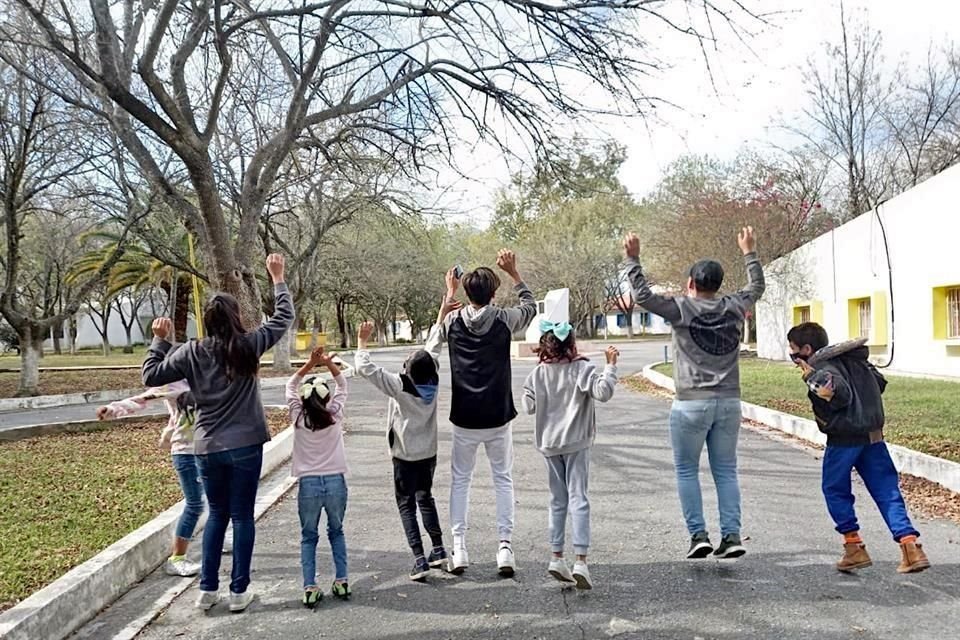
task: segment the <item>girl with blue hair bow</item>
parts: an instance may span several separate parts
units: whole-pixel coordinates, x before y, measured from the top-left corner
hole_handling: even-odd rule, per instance
[[[539,363],[524,382],[522,405],[527,414],[535,414],[535,443],[538,450],[545,456],[550,493],[550,542],[553,555],[547,572],[562,583],[574,585],[580,589],[592,589],[592,583],[587,563],[587,556],[590,544],[590,506],[588,497],[589,455],[596,432],[595,402],[607,402],[612,397],[617,380],[618,350],[612,346],[606,349],[606,366],[601,370],[578,353],[573,328],[568,322],[554,323],[542,320],[540,327],[542,334],[538,349]],[[568,511],[572,518],[573,546],[577,557],[572,573],[564,558],[565,530]]]

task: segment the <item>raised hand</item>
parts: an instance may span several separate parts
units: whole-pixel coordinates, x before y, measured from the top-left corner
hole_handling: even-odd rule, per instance
[[[154,336],[162,340],[168,340],[168,338],[173,331],[173,322],[168,318],[156,318],[152,324],[152,331]]]
[[[513,251],[506,249],[501,249],[498,253],[496,263],[498,267],[514,279],[519,279],[519,273],[518,275],[516,256]]]
[[[447,297],[452,298],[456,293],[459,287],[460,281],[456,274],[456,267],[451,267],[445,275],[445,280],[447,293]]]
[[[312,367],[314,367],[320,364],[324,361],[325,347],[323,346],[316,346],[311,352],[308,362]]]
[[[441,319],[446,317],[451,312],[461,309],[464,305],[462,303],[454,299],[448,295],[449,296],[444,296],[441,302],[441,308],[440,315]]]
[[[374,331],[375,327],[373,322],[368,320],[361,323],[358,330],[358,347],[361,349],[366,349],[367,343]]]
[[[737,240],[740,248],[744,255],[751,253],[756,251],[756,242],[753,226],[746,226],[739,232]]]
[[[284,256],[280,254],[270,254],[266,260],[266,268],[272,279],[275,284],[284,282],[285,262]]]
[[[633,232],[629,232],[625,237],[623,241],[624,254],[626,258],[638,259],[640,251],[640,243],[639,236]]]
[[[617,364],[618,358],[620,354],[619,350],[614,346],[610,345],[605,351],[605,355],[607,364],[613,365]]]

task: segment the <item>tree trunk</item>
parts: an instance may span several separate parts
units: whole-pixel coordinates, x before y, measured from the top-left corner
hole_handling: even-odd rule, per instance
[[[633,339],[635,334],[634,335],[633,318],[633,310],[631,309],[625,314],[627,334],[628,339]]]
[[[132,338],[132,334],[133,322],[131,321],[130,325],[124,325],[126,339],[126,343],[123,349],[123,353],[128,354],[134,353]]]
[[[272,349],[274,362],[273,369],[277,371],[286,372],[292,370],[291,361],[291,349],[294,345],[295,340],[291,340],[295,333],[292,328],[285,332]]]
[[[77,344],[78,332],[77,322],[75,316],[71,316],[67,321],[68,329],[69,351],[71,355],[76,355],[78,348]]]
[[[185,276],[178,276],[175,297],[175,309],[174,326],[176,341],[179,343],[187,342],[188,338],[187,332],[190,309],[190,299],[191,295],[190,282],[190,278]],[[203,322],[202,318],[196,318],[195,320],[198,325]]]
[[[347,326],[345,314],[345,304],[341,301],[337,301],[336,306],[336,317],[340,338],[340,349],[347,349],[348,345]]]
[[[106,330],[102,336],[102,350],[104,356],[109,356],[111,352],[111,347],[108,336]]]
[[[21,364],[19,386],[16,396],[22,397],[39,395],[39,366],[43,348],[43,336],[34,336],[36,328],[28,327],[25,331],[19,332]]]
[[[62,346],[61,342],[64,332],[64,324],[62,320],[61,322],[53,327],[52,335],[53,343],[53,350],[56,355],[62,355]]]

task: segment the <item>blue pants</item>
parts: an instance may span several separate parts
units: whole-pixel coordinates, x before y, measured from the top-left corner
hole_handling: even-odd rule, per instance
[[[173,467],[176,471],[185,501],[184,507],[179,519],[175,535],[179,538],[186,540],[191,540],[198,521],[203,512],[204,507],[203,494],[203,487],[200,481],[200,475],[196,457],[191,454],[173,454],[172,459]]]
[[[691,535],[706,531],[699,474],[700,459],[705,444],[707,449],[710,468],[717,491],[721,531],[722,535],[739,534],[741,526],[741,508],[737,469],[737,445],[741,422],[741,404],[738,398],[720,398],[716,399],[674,401],[669,418],[671,438],[680,500],[687,529]]]
[[[245,593],[249,585],[252,556],[255,538],[254,510],[262,462],[262,445],[253,445],[246,447],[196,456],[210,511],[204,531],[200,589],[206,591],[217,591],[219,587],[219,572],[225,535],[228,525],[232,519],[234,535],[233,560],[230,591],[238,594]]]
[[[346,581],[348,577],[347,566],[347,550],[343,528],[343,524],[348,494],[346,482],[342,473],[333,475],[301,477],[299,481],[298,506],[301,529],[301,561],[304,588],[317,586],[316,573],[316,553],[319,536],[318,528],[322,510],[327,512],[327,535],[331,548],[337,581]]]
[[[911,522],[899,486],[899,478],[885,442],[879,442],[874,444],[848,447],[828,446],[824,454],[822,472],[822,488],[828,510],[836,525],[836,530],[842,534],[856,532],[860,529],[854,508],[855,497],[852,492],[851,471],[856,469],[881,513],[895,541],[907,535],[919,535]]]

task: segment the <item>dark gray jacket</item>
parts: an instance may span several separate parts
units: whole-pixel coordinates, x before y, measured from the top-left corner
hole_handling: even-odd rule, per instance
[[[195,397],[197,406],[194,446],[196,454],[201,455],[266,443],[270,439],[260,393],[259,377],[255,375],[228,380],[223,366],[217,361],[211,340],[206,338],[202,340],[192,340],[167,357],[172,345],[164,340],[154,339],[142,368],[143,383],[148,386],[159,386],[186,379]],[[282,283],[275,286],[275,308],[273,316],[260,327],[243,337],[250,342],[258,359],[279,340],[291,325],[294,315],[291,297],[286,285]]]

